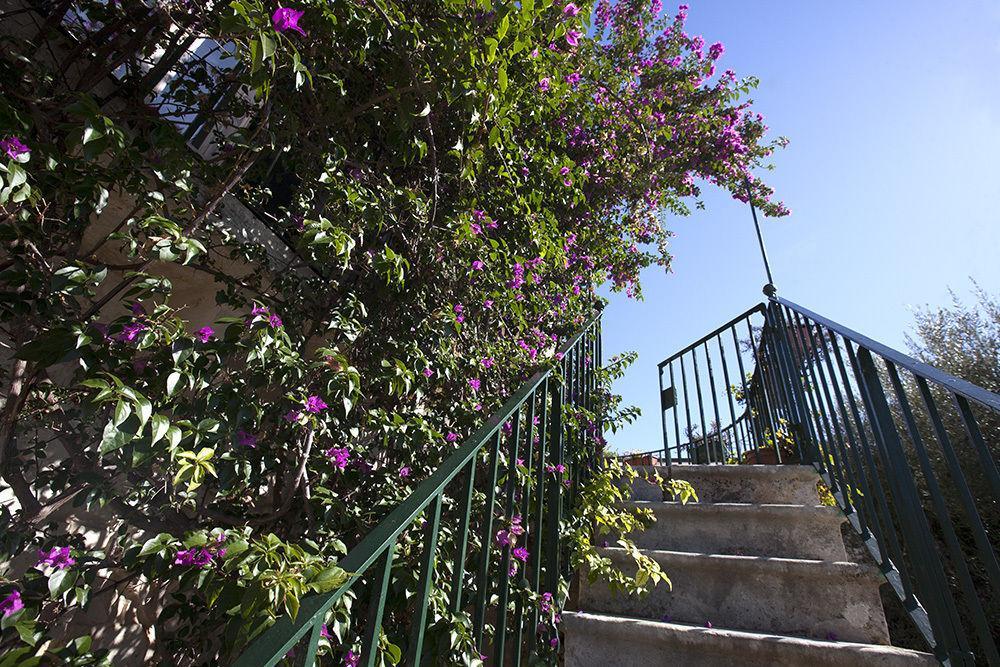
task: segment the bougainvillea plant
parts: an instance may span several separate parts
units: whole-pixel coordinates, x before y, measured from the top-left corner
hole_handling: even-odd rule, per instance
[[[686,7],[666,13],[658,1],[446,0],[155,1],[58,0],[0,13],[0,337],[4,346],[0,414],[0,656],[18,662],[83,664],[150,659],[169,664],[226,663],[279,614],[295,614],[302,595],[334,589],[346,578],[336,560],[425,477],[533,371],[552,363],[554,346],[600,305],[599,285],[640,297],[639,271],[653,264],[669,267],[667,214],[685,214],[708,182],[777,216],[787,212],[753,171],[778,147],[746,97],[756,82],[722,69],[723,47],[685,32]],[[442,662],[478,662],[466,621],[435,605],[428,627]],[[348,595],[324,628],[322,655],[349,664],[356,660]],[[608,476],[598,476],[585,508],[612,512]],[[120,635],[87,630],[95,605],[109,610]],[[552,591],[532,603],[554,624],[564,592]],[[588,421],[611,423],[619,412],[610,398]],[[398,558],[398,586],[413,586],[404,551]],[[380,659],[398,661],[400,647],[385,637]]]

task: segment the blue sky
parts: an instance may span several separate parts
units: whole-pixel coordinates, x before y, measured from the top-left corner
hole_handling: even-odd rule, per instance
[[[754,107],[765,116],[773,134],[787,136],[792,143],[774,157],[775,171],[765,175],[792,210],[790,217],[762,222],[776,283],[783,296],[892,346],[902,349],[914,307],[947,303],[949,286],[967,296],[971,277],[989,292],[1000,293],[1000,2],[995,0],[862,2],[691,0],[688,32],[727,45],[721,66],[761,78]],[[764,277],[748,208],[722,193],[704,189],[706,208],[686,218],[669,218],[666,225],[675,232],[673,274],[651,269],[643,275],[645,300],[640,303],[615,294],[604,316],[605,355],[635,349],[640,357],[616,387],[628,402],[642,407],[642,419],[609,438],[614,449],[653,449],[661,443],[657,398],[656,363],[760,300]]]

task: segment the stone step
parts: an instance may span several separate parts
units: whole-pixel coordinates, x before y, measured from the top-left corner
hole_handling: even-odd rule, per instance
[[[671,477],[686,481],[694,487],[700,501],[714,503],[798,504],[805,505],[814,505],[819,502],[816,487],[819,477],[814,468],[804,465],[710,465],[678,464],[669,469],[665,466],[634,466],[640,474],[656,471],[665,479]],[[633,487],[634,500],[672,500],[654,486],[639,480]]]
[[[847,561],[847,556],[839,526],[846,520],[840,510],[835,507],[774,504],[693,503],[637,501],[629,505],[651,510],[657,521],[644,531],[629,535],[638,547],[647,549],[732,555],[759,556],[837,561]]]
[[[848,562],[701,554],[658,550],[641,550],[645,555],[657,561],[673,583],[673,589],[661,584],[642,597],[613,592],[603,581],[589,582],[586,575],[581,576],[578,608],[587,611],[701,625],[709,622],[720,627],[758,632],[769,632],[822,639],[835,635],[839,640],[888,645],[889,638],[878,589],[882,578],[876,569]],[[623,548],[604,548],[597,550],[626,573],[635,574],[635,562]]]
[[[939,665],[933,655],[894,647],[860,643],[807,639],[789,636],[755,633],[735,630],[603,615],[584,612],[564,612],[561,626],[565,634],[565,667],[631,667],[638,666],[731,667],[735,665],[742,667],[929,667]]]

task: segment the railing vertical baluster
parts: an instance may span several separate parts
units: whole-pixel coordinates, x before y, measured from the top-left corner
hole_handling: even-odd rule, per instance
[[[683,354],[678,360],[680,365],[686,420],[686,428],[685,437],[689,446],[692,439],[693,430],[691,420],[691,415],[685,367]],[[680,457],[681,455],[680,448],[681,444],[678,440],[678,463],[682,462]]]
[[[715,417],[715,427],[716,435],[719,445],[719,463],[726,463],[725,450],[723,443],[723,430],[721,422],[721,416],[719,410],[717,390],[714,381],[713,367],[711,359],[711,355],[707,340],[703,345],[709,381],[709,387],[711,394]],[[713,446],[709,443],[709,450]]]
[[[736,449],[736,460],[738,463],[742,455],[739,445],[739,439],[737,435],[737,419],[734,405],[733,394],[733,388],[728,371],[728,368],[721,334],[717,338],[725,386],[725,392],[727,397],[729,410],[733,427],[733,438]]]
[[[826,464],[819,450],[818,435],[813,426],[810,409],[802,385],[803,378],[795,362],[788,337],[787,326],[778,307],[768,309],[770,323],[777,360],[777,371],[785,380],[780,383],[788,387],[787,401],[793,425],[801,432],[797,436],[805,439],[810,460],[805,461],[815,465],[821,474],[826,473]]]
[[[954,487],[957,491],[966,516],[983,565],[996,593],[1000,593],[1000,566],[995,553],[991,545],[962,469],[926,380],[916,375],[916,381],[946,463]],[[974,585],[970,578],[964,555],[959,547],[958,553],[952,555],[960,572],[963,590],[973,614],[973,618],[979,640],[986,654],[988,664],[1000,664],[1000,655]]]
[[[892,362],[885,360],[888,376],[912,445],[917,457],[946,546],[957,572],[960,585],[964,592],[977,624],[981,621],[986,631],[985,635],[989,643],[989,631],[978,600],[965,559],[964,554],[956,536],[951,518],[914,417],[908,398],[899,376],[898,370]],[[948,589],[943,570],[940,578],[935,577],[935,582],[951,619],[956,635],[961,638],[965,637],[953,594]],[[933,539],[930,539],[927,547],[932,558],[939,554],[933,547]],[[966,653],[971,650],[967,642],[961,650]],[[996,651],[994,646],[993,651],[995,659],[1000,657],[995,655]],[[926,513],[923,520],[926,524]]]
[[[371,575],[375,578],[371,581],[372,588],[369,604],[369,611],[362,637],[361,658],[365,667],[374,667],[377,657],[382,621],[395,551],[396,545],[394,541],[385,551]]]
[[[496,616],[497,627],[494,637],[494,663],[503,666],[506,647],[506,635],[508,616],[508,602],[511,583],[511,578],[508,573],[511,566],[511,555],[512,545],[509,541],[503,546],[500,567],[499,595]],[[515,415],[507,453],[506,485],[504,501],[502,508],[503,515],[509,519],[513,516],[517,478],[516,461],[518,457],[521,434],[521,426],[522,410],[520,407]]]
[[[547,378],[541,386],[540,392],[539,438],[537,460],[535,467],[535,512],[533,533],[529,532],[529,536],[534,535],[533,548],[530,552],[530,561],[533,567],[532,574],[532,585],[534,591],[540,593],[543,556],[543,529],[545,513],[546,487],[546,454],[550,392]],[[528,627],[533,634],[539,619],[539,613],[537,608],[533,606]]]
[[[868,540],[872,535],[868,524],[869,518],[874,515],[866,473],[859,457],[860,440],[855,438],[841,388],[842,385],[845,393],[852,390],[841,359],[838,340],[833,330],[817,327],[824,346],[829,343],[832,353],[826,355],[826,363],[832,385],[837,408],[831,411],[839,417],[847,438],[846,459],[851,465],[845,466],[850,472],[852,485],[848,490],[854,496],[853,505],[858,522],[858,529],[862,539]],[[835,357],[840,370],[839,378],[834,366]],[[853,484],[860,484],[860,491],[854,488]]]
[[[523,595],[519,595],[516,599],[514,617],[516,624],[514,631],[514,651],[511,656],[514,667],[518,667],[521,661],[522,653],[524,622]],[[534,455],[534,441],[536,434],[534,422],[536,414],[536,406],[538,397],[537,390],[532,395],[528,404],[526,450],[524,458],[526,466],[530,471]],[[520,515],[524,532],[524,542],[528,543],[530,526],[528,521],[531,497],[531,484],[530,476],[521,487]],[[527,581],[529,563],[524,561],[520,577],[521,581]]]
[[[878,444],[885,458],[887,476],[892,486],[903,528],[902,534],[915,561],[914,570],[921,593],[921,601],[925,607],[939,643],[935,648],[935,653],[940,660],[948,657],[960,664],[965,664],[963,653],[967,651],[967,643],[960,624],[949,612],[947,594],[938,587],[946,578],[933,546],[926,520],[921,511],[919,494],[908,468],[900,439],[870,351],[859,346],[858,357],[861,368],[863,394],[873,420],[873,426]]]
[[[705,447],[708,464],[712,463],[712,459],[710,450],[707,439],[708,432],[705,421],[705,414],[700,383],[700,375],[698,371],[697,356],[697,347],[691,350],[694,373],[695,373],[695,389],[698,402],[699,413],[701,424],[701,442]],[[697,460],[698,456],[698,451],[696,447],[695,453],[696,457],[696,462],[702,462]]]
[[[426,624],[428,602],[434,578],[434,568],[440,525],[443,495],[443,491],[435,497],[430,510],[430,519],[425,529],[425,537],[421,556],[419,580],[417,588],[417,596],[414,608],[415,617],[411,630],[409,652],[407,663],[413,667],[418,667],[421,661],[424,635]]]
[[[880,479],[879,470],[874,459],[871,447],[864,432],[865,425],[852,393],[848,394],[856,424],[860,430],[863,442],[862,451],[865,457],[865,462],[871,474],[872,482],[875,491],[874,496],[878,501],[879,517],[883,530],[879,544],[881,559],[880,565],[888,578],[890,570],[894,569],[898,571],[898,577],[888,579],[897,589],[897,595],[904,601],[904,605],[916,605],[908,569],[902,556],[902,549],[888,503],[887,494]],[[870,423],[874,421],[865,398],[866,394],[865,384],[862,377],[860,364],[850,341],[844,339],[845,347]],[[879,438],[872,423],[873,438]]]
[[[546,590],[557,593],[560,573],[559,534],[562,517],[562,502],[561,485],[555,475],[547,475],[548,511],[546,515],[547,523],[548,556],[546,566]],[[562,380],[553,386],[552,411],[550,421],[549,441],[551,445],[550,462],[555,466],[563,464],[563,429],[562,412],[564,407],[565,387]],[[565,359],[562,367],[565,369]]]
[[[313,667],[316,663],[316,657],[318,646],[322,633],[323,624],[320,622],[315,622],[309,634],[305,651],[299,663],[302,667]]]
[[[669,365],[669,376],[672,389],[673,387],[674,403],[673,409],[674,423],[675,445],[679,454],[680,440],[679,417],[679,403],[675,383],[673,362],[671,361]],[[668,448],[665,453],[669,470],[671,466],[673,458]]]
[[[481,649],[485,618],[486,605],[489,598],[488,593],[490,581],[488,576],[492,545],[493,518],[495,510],[495,497],[501,437],[501,429],[495,432],[489,463],[488,485],[486,491],[486,499],[481,534],[481,550],[475,602],[473,624],[475,644]]]
[[[760,389],[757,394],[760,405],[760,413],[765,421],[764,426],[770,429],[773,439],[775,436],[777,422],[773,413],[773,407],[767,397],[768,372],[762,359],[764,351],[763,335],[760,341],[755,341],[749,314],[745,321],[749,339],[749,343],[756,370],[754,376]],[[757,447],[762,447],[764,443],[764,434],[765,428],[758,426],[759,436]]]
[[[458,614],[462,607],[462,601],[469,532],[472,509],[471,505],[475,487],[476,458],[472,458],[468,465],[468,469],[462,490],[460,509],[461,513],[457,537],[456,554],[452,580],[449,610],[452,614]]]
[[[848,512],[852,511],[848,492],[844,480],[844,465],[842,453],[843,441],[838,424],[836,422],[832,401],[823,366],[819,360],[820,355],[825,355],[825,351],[818,345],[809,320],[804,318],[800,320],[799,315],[786,307],[785,310],[793,317],[800,340],[804,331],[807,336],[803,343],[808,345],[815,355],[815,363],[807,363],[813,383],[813,390],[828,440],[824,445],[828,460],[832,459],[832,477],[835,481],[835,485],[831,484],[831,493],[841,492]]]
[[[953,392],[954,401],[961,417],[968,436],[976,450],[979,457],[982,470],[989,482],[996,500],[1000,502],[1000,473],[994,460],[984,440],[976,418],[967,399]]]

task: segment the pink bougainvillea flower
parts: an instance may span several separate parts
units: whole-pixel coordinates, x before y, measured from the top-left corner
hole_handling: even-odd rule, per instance
[[[716,42],[709,47],[709,52],[708,54],[710,59],[715,60],[719,59],[723,55],[725,51],[724,45],[720,42]]]
[[[343,663],[344,667],[358,667],[360,660],[360,654],[355,654],[352,650],[348,650],[345,655]]]
[[[495,536],[495,540],[498,546],[501,547],[509,546],[511,544],[510,535],[508,531],[504,530],[498,530]]]
[[[12,159],[16,159],[22,155],[30,152],[29,147],[24,144],[18,136],[10,136],[0,141],[0,147],[7,156]]]
[[[422,373],[426,378],[430,378],[434,373],[434,372],[429,366],[422,371]]]
[[[299,33],[303,36],[306,36],[305,31],[297,24],[304,14],[304,10],[298,10],[279,6],[272,15],[272,23],[275,30],[281,34],[289,30],[293,30]]]
[[[201,342],[204,343],[208,342],[214,335],[215,333],[213,328],[209,326],[205,326],[198,330],[197,334]]]
[[[273,314],[269,316],[268,321],[270,326],[275,329],[283,325],[281,318],[277,314]]]
[[[334,447],[329,449],[324,453],[328,456],[335,467],[342,471],[346,468],[350,458],[350,450],[347,448],[338,448]]]
[[[493,300],[488,299],[483,302],[483,307],[486,309],[491,309],[493,305]]]
[[[576,17],[580,10],[575,4],[571,2],[566,5],[563,9],[563,13],[568,16],[572,17]]]
[[[538,87],[541,91],[546,92],[550,89],[550,77],[545,77],[541,79],[538,84]]]
[[[559,174],[565,176],[570,173],[570,168],[566,166],[563,166],[560,170]]]
[[[328,407],[328,406],[323,399],[316,395],[310,395],[307,399],[305,405],[305,411],[312,413],[319,413]]]
[[[529,558],[529,554],[528,550],[524,547],[518,547],[513,549],[511,553],[513,557],[522,562],[526,562]]]
[[[176,553],[174,563],[175,565],[203,567],[211,563],[215,555],[207,549],[203,548],[189,548],[191,549],[180,550]]]
[[[292,409],[288,411],[284,416],[283,414],[283,419],[288,422],[297,422],[301,415],[301,411]]]
[[[0,612],[4,618],[9,616],[25,608],[19,590],[14,590],[4,598],[0,603]]]
[[[322,624],[321,629],[320,636],[332,642],[334,638],[332,634],[330,633],[326,624]]]
[[[565,187],[570,187],[574,184],[573,183],[572,179],[567,177],[562,182]]]
[[[485,211],[478,209],[474,209],[472,212],[473,218],[477,221],[481,221],[485,216]]]
[[[495,364],[495,360],[490,357],[485,357],[480,361],[481,365],[485,368],[492,368]]]
[[[144,331],[148,328],[146,324],[141,322],[133,322],[124,326],[122,330],[116,337],[119,342],[133,342]]]
[[[565,36],[567,42],[571,46],[576,47],[582,34],[581,32],[574,30],[568,30]]]
[[[237,444],[244,447],[255,448],[257,443],[257,439],[255,435],[242,429],[237,432],[236,436]]]
[[[552,637],[549,641],[550,646],[554,648],[558,646],[559,642],[559,641],[558,637]]]
[[[467,381],[472,390],[478,392],[481,386],[481,381],[477,378],[472,378]]]
[[[404,478],[405,478],[409,477],[411,473],[411,468],[405,466],[399,469],[399,477]]]
[[[35,566],[39,568],[50,567],[61,570],[65,570],[77,562],[70,556],[70,546],[64,546],[62,547],[54,547],[47,551],[43,550],[39,550],[39,559]]]
[[[458,434],[453,432],[449,432],[445,437],[446,441],[449,442],[454,442],[458,440]]]
[[[461,304],[455,304],[453,308],[453,309],[456,314],[460,314],[464,311],[464,306]]]
[[[251,311],[251,317],[255,317],[261,315],[266,315],[270,312],[266,307],[256,304],[255,304]]]
[[[472,271],[482,271],[485,266],[484,262],[480,260],[474,260],[471,265]]]

